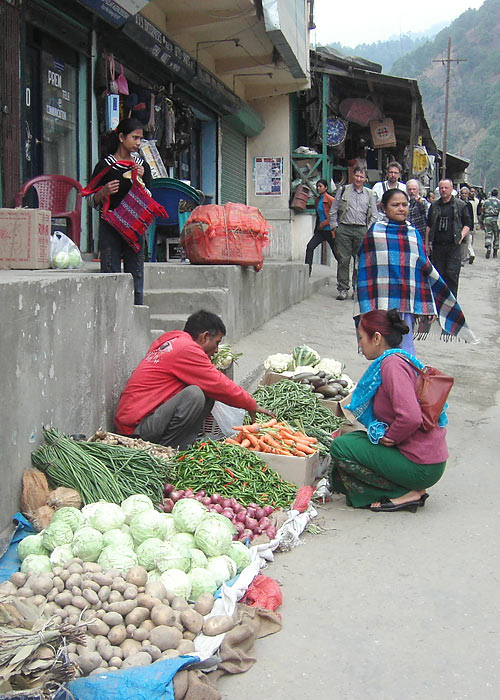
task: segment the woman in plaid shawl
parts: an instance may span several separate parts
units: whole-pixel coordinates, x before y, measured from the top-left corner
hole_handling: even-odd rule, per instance
[[[383,196],[381,205],[388,221],[377,221],[369,229],[358,252],[357,307],[356,317],[374,309],[398,309],[411,330],[408,336],[404,336],[402,347],[413,354],[413,337],[425,339],[431,330],[432,322],[436,316],[440,324],[439,333],[444,341],[455,337],[470,343],[478,341],[466,323],[464,315],[457,301],[425,253],[421,237],[417,230],[407,222],[408,212],[408,198],[405,192],[395,189],[388,189]]]

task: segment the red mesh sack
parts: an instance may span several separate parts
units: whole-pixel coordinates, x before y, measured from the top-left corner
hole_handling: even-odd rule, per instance
[[[274,579],[258,574],[255,578],[243,597],[241,601],[250,606],[257,607],[262,607],[268,610],[275,611],[282,603],[282,593],[279,585]]]
[[[258,208],[236,203],[227,203],[223,205],[200,205],[194,209],[183,228],[180,240],[191,263],[198,264],[235,264],[245,266],[253,266],[257,270],[263,269],[263,249],[268,243],[268,225]]]

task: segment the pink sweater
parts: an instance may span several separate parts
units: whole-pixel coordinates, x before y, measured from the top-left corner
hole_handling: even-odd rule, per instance
[[[446,428],[436,428],[427,433],[420,430],[421,419],[421,411],[415,393],[416,374],[411,365],[400,356],[392,353],[382,361],[381,368],[382,383],[375,396],[373,407],[376,418],[389,426],[385,436],[395,441],[397,447],[403,455],[413,462],[421,464],[430,464],[443,462],[449,457],[446,442]]]

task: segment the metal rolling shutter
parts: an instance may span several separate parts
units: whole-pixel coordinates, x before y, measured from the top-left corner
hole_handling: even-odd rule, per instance
[[[220,200],[222,205],[228,202],[235,202],[246,204],[246,136],[224,123],[224,118],[221,122],[221,196]]]

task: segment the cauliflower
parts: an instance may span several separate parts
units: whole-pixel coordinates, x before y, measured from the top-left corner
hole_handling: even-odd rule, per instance
[[[281,373],[287,370],[292,363],[293,359],[291,354],[277,353],[267,357],[263,364],[265,368],[274,372]]]
[[[333,359],[327,358],[323,358],[315,367],[315,371],[323,371],[327,374],[335,378],[341,378],[342,372],[345,366],[341,362]]]
[[[302,366],[297,366],[291,373],[292,376],[297,374],[306,373],[308,372],[312,374],[317,374],[318,371],[321,371],[316,367],[318,366],[306,365],[300,365]]]

